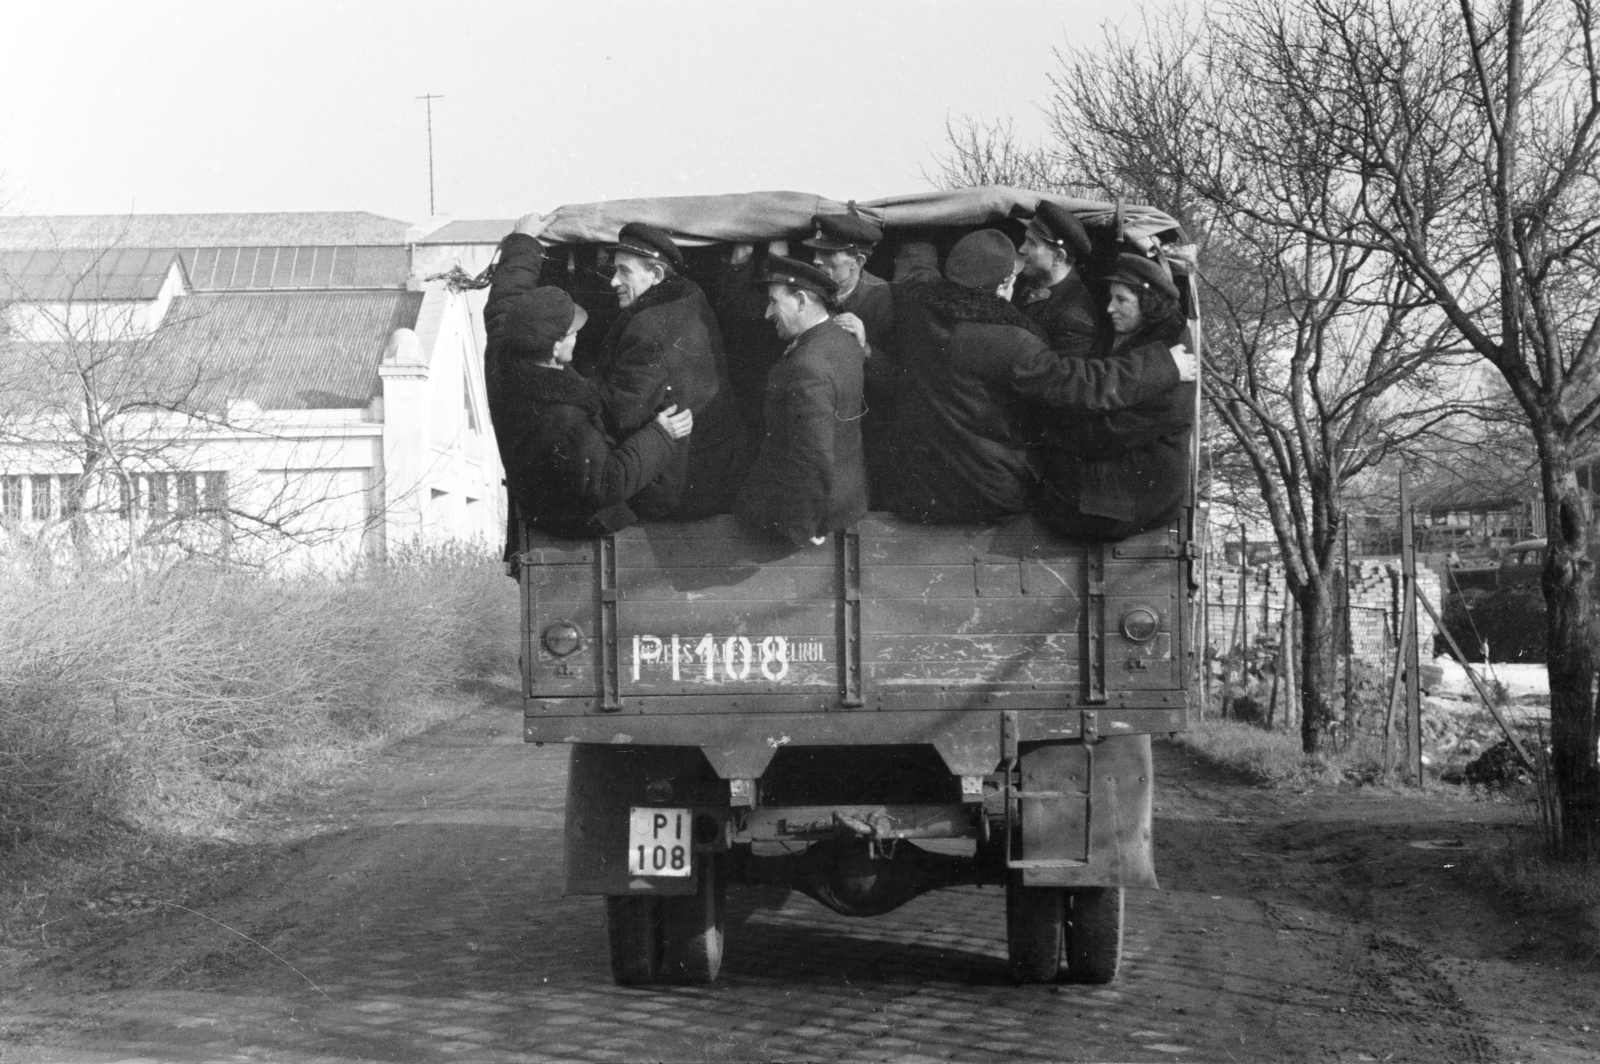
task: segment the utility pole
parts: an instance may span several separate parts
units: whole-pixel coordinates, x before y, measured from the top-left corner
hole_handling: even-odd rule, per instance
[[[442,95],[428,94],[415,98],[425,100],[427,111],[428,159],[429,185],[429,214],[431,218],[435,213],[433,146],[431,123],[431,103],[433,99],[443,99]]]

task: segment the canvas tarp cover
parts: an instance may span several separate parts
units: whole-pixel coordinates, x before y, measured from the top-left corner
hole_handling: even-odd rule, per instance
[[[846,204],[823,197],[797,192],[771,191],[724,195],[647,198],[562,206],[557,208],[543,239],[560,245],[614,242],[623,223],[644,222],[664,230],[681,243],[754,242],[785,238],[809,229],[815,213],[844,213]],[[889,231],[906,227],[983,225],[1022,213],[1031,214],[1041,199],[1048,198],[1074,212],[1088,224],[1111,225],[1117,212],[1114,204],[1052,195],[1001,186],[931,191],[856,203],[859,213]],[[1133,241],[1182,241],[1177,224],[1169,215],[1148,206],[1124,205],[1124,234]]]

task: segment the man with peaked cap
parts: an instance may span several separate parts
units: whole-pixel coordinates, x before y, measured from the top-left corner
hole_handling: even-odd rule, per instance
[[[907,278],[914,282],[937,278],[937,258],[929,244],[909,245],[919,252],[903,278],[900,274],[901,261],[897,256],[895,283],[887,282],[864,269],[874,246],[883,238],[882,230],[853,211],[842,214],[817,214],[812,219],[814,234],[801,242],[813,250],[814,264],[840,286],[835,321],[857,338],[867,356],[866,407],[863,429],[872,505],[879,508],[890,495],[896,473],[888,463],[898,416],[899,367],[894,348],[896,294]]]
[[[569,367],[578,334],[588,314],[558,287],[537,287],[527,262],[527,238],[509,241],[484,308],[486,381],[492,423],[514,509],[531,526],[562,537],[589,538],[622,529],[638,520],[627,502],[671,465],[688,444],[681,441],[692,432],[693,414],[669,407],[619,445],[605,432],[598,389]]]
[[[851,315],[859,322],[865,346],[882,348],[893,327],[893,300],[889,283],[864,270],[873,248],[884,237],[881,230],[855,212],[840,214],[819,214],[812,217],[813,235],[800,243],[813,250],[813,264],[837,285],[834,301],[840,315]],[[856,332],[848,321],[839,322]]]
[[[612,288],[622,311],[610,326],[588,371],[602,398],[606,429],[614,439],[628,440],[667,406],[694,412],[694,434],[672,463],[631,501],[640,517],[662,520],[687,520],[727,511],[738,488],[746,451],[744,427],[731,385],[720,331],[713,311],[701,288],[684,274],[685,258],[669,234],[645,223],[627,223],[610,249],[613,256]],[[529,214],[502,245],[502,268],[513,249],[536,279],[544,251],[537,239],[550,220]]]
[[[833,320],[836,283],[822,270],[792,259],[771,255],[758,282],[767,288],[767,316],[788,346],[770,372],[764,399],[765,434],[754,464],[737,499],[736,510],[744,523],[758,531],[777,534],[793,546],[822,543],[830,533],[847,527],[868,512],[861,437],[863,353],[857,339]]]
[[[1026,236],[1020,251],[1023,261],[1023,275],[1032,283],[1022,299],[1022,309],[1057,351],[1066,355],[1086,354],[1103,320],[1097,301],[1083,281],[1080,270],[1093,251],[1085,228],[1072,212],[1048,200],[1041,200],[1033,217],[1026,222]]]

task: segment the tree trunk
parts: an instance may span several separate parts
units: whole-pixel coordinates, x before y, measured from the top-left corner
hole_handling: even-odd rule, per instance
[[[1594,567],[1588,558],[1586,508],[1564,448],[1548,448],[1544,465],[1547,520],[1547,552],[1541,581],[1547,608],[1548,671],[1551,697],[1552,770],[1560,803],[1561,847],[1572,856],[1600,856],[1600,719],[1593,691],[1596,661],[1594,654],[1591,581]]]
[[[1338,656],[1339,646],[1334,597],[1322,580],[1306,583],[1295,596],[1300,612],[1299,682],[1301,703],[1301,735],[1303,752],[1316,755],[1322,742],[1331,732],[1336,720],[1334,696],[1338,687]]]

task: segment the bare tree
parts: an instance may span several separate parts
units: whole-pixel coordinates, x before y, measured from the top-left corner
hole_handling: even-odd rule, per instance
[[[1280,217],[1337,215],[1348,193],[1346,175],[1307,138],[1295,110],[1252,81],[1252,72],[1209,59],[1207,30],[1176,17],[1151,21],[1132,39],[1112,34],[1096,49],[1059,52],[1047,114],[1054,138],[1032,171],[1079,175],[1076,185],[1097,184],[1099,193],[1153,204],[1179,219],[1198,244],[1210,402],[1229,440],[1210,448],[1214,490],[1229,490],[1234,507],[1258,510],[1270,524],[1284,559],[1286,583],[1301,613],[1302,745],[1313,753],[1338,722],[1337,556],[1353,481],[1436,429],[1462,408],[1462,394],[1448,368],[1463,361],[1443,320],[1410,275],[1389,257],[1352,244],[1346,233],[1336,236],[1277,224]],[[965,128],[949,174],[961,173],[979,145],[998,144],[1001,159],[1016,154],[1008,136],[988,137]],[[1248,470],[1252,501],[1237,474]]]
[[[1362,0],[1236,0],[1208,14],[1208,65],[1242,74],[1255,108],[1270,101],[1297,118],[1299,138],[1338,174],[1338,194],[1323,211],[1261,205],[1245,207],[1252,220],[1320,242],[1390,259],[1404,271],[1405,283],[1438,309],[1458,341],[1498,371],[1514,397],[1537,449],[1549,542],[1542,582],[1546,599],[1555,777],[1560,796],[1562,844],[1582,853],[1600,853],[1600,716],[1596,710],[1588,504],[1574,470],[1600,418],[1600,291],[1594,281],[1600,250],[1600,60],[1596,46],[1596,12],[1590,0],[1459,0],[1451,5],[1415,0],[1371,4]],[[1272,153],[1271,134],[1233,128],[1230,149],[1253,159]],[[1207,189],[1219,198],[1228,191],[1225,171]]]
[[[307,491],[320,458],[251,408],[230,402],[238,381],[212,354],[203,318],[169,291],[128,293],[129,257],[149,254],[113,246],[92,251],[59,249],[41,256],[9,255],[8,264],[25,263],[34,271],[26,276],[0,268],[0,285],[9,295],[0,347],[0,440],[7,455],[2,518],[12,542],[32,540],[34,560],[56,557],[62,532],[75,566],[106,557],[122,558],[136,581],[143,569],[176,558],[200,555],[233,563],[264,564],[288,550],[324,542],[349,532],[349,523],[323,519],[332,500],[328,491]],[[241,438],[280,440],[294,447],[301,473],[272,477],[230,468],[217,457]],[[21,513],[23,481],[31,495],[26,521]]]

